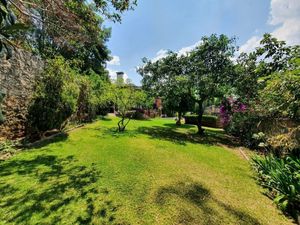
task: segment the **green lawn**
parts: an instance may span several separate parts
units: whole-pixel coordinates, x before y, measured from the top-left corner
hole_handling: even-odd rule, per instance
[[[119,134],[115,132],[116,118],[107,118],[72,132],[68,135],[59,137],[52,143],[22,152],[7,161],[0,162],[0,224],[7,224],[160,224],[164,225],[173,224],[195,224],[200,225],[233,224],[237,225],[250,224],[268,224],[272,225],[291,224],[276,208],[270,199],[263,195],[262,189],[256,184],[249,163],[240,156],[237,150],[217,146],[216,142],[232,145],[219,130],[210,130],[206,138],[198,138],[195,127],[185,125],[180,128],[174,126],[174,120],[160,119],[149,121],[131,121],[125,134]]]

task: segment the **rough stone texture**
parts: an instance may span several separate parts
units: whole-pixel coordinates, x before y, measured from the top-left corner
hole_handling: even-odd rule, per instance
[[[35,82],[36,79],[41,76],[41,74],[44,64],[42,60],[38,57],[33,55],[29,52],[22,50],[17,50],[13,52],[13,56],[11,59],[7,60],[3,58],[0,59],[0,92],[5,93],[5,98],[2,104],[2,110],[6,118],[4,124],[0,125],[0,139],[3,138],[13,139],[23,137],[25,133],[25,127],[26,117],[28,105],[32,96]]]

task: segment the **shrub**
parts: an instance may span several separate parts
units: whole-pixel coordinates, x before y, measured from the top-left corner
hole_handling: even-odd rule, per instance
[[[110,92],[109,94],[110,88],[110,83],[107,81],[105,76],[102,76],[92,71],[89,71],[89,74],[86,76],[90,82],[92,91],[91,94],[89,101],[95,111],[96,116],[97,115],[106,115],[109,111],[109,107],[111,103]]]
[[[273,117],[289,117],[295,119],[300,118],[300,78],[299,74],[300,68],[300,57],[292,61],[293,67],[290,69],[277,73],[272,74],[266,81],[266,86],[259,92],[260,102],[261,102],[258,106],[259,109],[266,114]]]
[[[230,123],[226,126],[224,128],[226,132],[236,137],[239,137],[241,141],[244,145],[248,147],[253,148],[257,147],[258,141],[253,138],[253,134],[258,133],[259,131],[257,126],[260,120],[260,117],[253,112],[249,111],[245,111],[247,112],[237,112],[232,115]]]
[[[210,115],[203,115],[202,120],[202,124],[203,126],[212,127],[216,127],[214,128],[218,127],[217,121],[218,119],[218,117]],[[185,123],[188,124],[197,125],[198,117],[198,115],[186,115],[185,117],[184,115],[185,121]]]
[[[79,84],[79,96],[77,102],[76,120],[80,122],[89,122],[93,120],[96,116],[96,110],[95,105],[94,105],[92,100],[93,94],[92,85],[89,79],[85,76],[80,79]]]
[[[10,156],[16,153],[17,152],[17,148],[20,147],[20,143],[17,141],[7,140],[3,140],[1,141],[0,142],[0,156],[6,155],[8,154]]]
[[[229,125],[232,116],[236,113],[246,112],[247,111],[247,107],[246,104],[243,103],[237,99],[235,99],[232,97],[228,98],[223,99],[220,107],[220,111],[221,121],[223,125],[224,126],[225,126]]]
[[[220,113],[221,121],[226,132],[236,137],[238,137],[245,146],[252,148],[258,147],[260,140],[257,140],[253,135],[259,132],[258,128],[258,124],[261,118],[245,104],[238,99],[235,99],[231,97],[226,99],[223,99],[222,103],[220,107]]]
[[[78,85],[75,80],[76,71],[71,69],[70,65],[62,57],[58,57],[52,60],[49,60],[41,79],[37,84],[36,91],[28,111],[28,126],[27,133],[29,136],[36,135],[42,136],[46,131],[56,129],[61,130],[66,124],[67,119],[75,112],[76,108],[79,91]]]
[[[77,103],[76,119],[82,122],[89,122],[96,118],[97,115],[105,115],[109,112],[111,103],[110,95],[109,91],[110,85],[104,76],[95,73],[94,71],[90,70],[86,75],[82,76],[78,80],[79,90],[80,88],[79,97]]]
[[[280,209],[287,213],[288,213],[296,219],[300,212],[300,161],[299,157],[292,157],[288,156],[284,158],[279,158],[269,155],[270,156],[263,157],[257,156],[252,159],[253,165],[258,174],[259,182],[262,186],[268,189],[268,194],[274,201]]]
[[[292,155],[300,157],[300,126],[297,126],[299,127],[289,129],[289,132],[282,134],[277,135],[269,137],[267,141],[267,142],[270,146],[271,147],[273,152],[277,155]]]

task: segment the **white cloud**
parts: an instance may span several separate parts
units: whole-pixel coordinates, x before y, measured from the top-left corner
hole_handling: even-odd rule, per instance
[[[168,50],[163,49],[159,50],[156,54],[156,56],[150,61],[155,62],[161,59],[166,57],[168,54]]]
[[[298,0],[272,0],[271,3],[270,17],[268,23],[272,25],[276,25],[284,23],[288,21],[289,20],[294,20],[296,17],[299,21],[300,17],[300,1]]]
[[[112,80],[116,80],[117,78],[117,74],[115,73],[119,72],[119,71],[108,68],[107,69],[109,73],[110,79]],[[124,74],[124,79],[125,81],[129,78],[127,74],[125,72]]]
[[[197,46],[201,44],[202,41],[199,41],[194,44],[186,47],[181,48],[178,52],[177,50],[178,55],[185,55],[189,52],[196,48]],[[169,50],[163,49],[162,49],[157,52],[155,57],[150,61],[155,62],[163,58],[167,57]]]
[[[239,52],[241,53],[243,52],[248,53],[254,51],[257,46],[258,48],[261,39],[262,38],[258,36],[254,36],[252,37],[244,44],[240,47]]]
[[[272,35],[279,39],[279,40],[283,40],[287,42],[287,44],[292,45],[296,44],[300,44],[300,20],[288,20],[290,21],[286,21],[283,25],[272,32]]]
[[[272,26],[276,26],[271,33],[273,36],[280,40],[286,41],[288,45],[300,44],[300,0],[271,0],[270,13],[269,19],[267,23]],[[249,52],[255,49],[258,45],[262,37],[256,36],[252,36],[246,43],[240,47],[240,52]]]
[[[271,33],[278,39],[286,41],[289,45],[300,44],[300,0],[271,0],[271,6],[270,17],[268,23],[271,25],[275,25],[279,26]]]
[[[119,66],[120,64],[120,57],[118,56],[113,56],[113,58],[107,63],[108,65]]]
[[[201,40],[199,41],[194,44],[193,45],[181,48],[178,52],[179,55],[185,55],[189,52],[190,52],[194,49],[203,42]]]

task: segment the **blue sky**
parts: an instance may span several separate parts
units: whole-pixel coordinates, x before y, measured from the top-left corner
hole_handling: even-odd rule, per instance
[[[237,45],[241,47],[241,51],[250,51],[256,47],[263,33],[270,32],[275,36],[286,41],[291,44],[300,44],[300,0],[138,0],[138,5],[134,11],[127,12],[123,15],[122,24],[107,22],[105,26],[112,27],[112,35],[107,45],[115,58],[108,64],[108,68],[112,76],[117,71],[124,71],[127,75],[134,83],[139,84],[141,79],[140,75],[135,72],[135,68],[141,64],[141,60],[144,56],[150,59],[160,58],[165,55],[166,50],[171,50],[181,52],[185,52],[189,50],[199,42],[202,36],[214,33],[219,34],[225,34],[231,37],[237,37]]]

